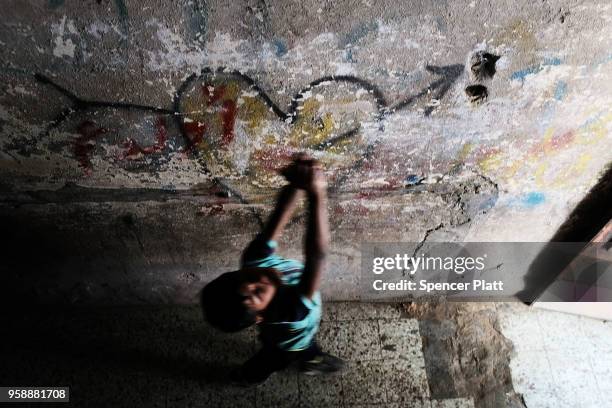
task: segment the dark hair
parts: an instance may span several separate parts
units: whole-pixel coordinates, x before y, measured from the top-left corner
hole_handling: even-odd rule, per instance
[[[242,281],[238,271],[225,273],[212,281],[204,287],[200,293],[200,301],[205,319],[214,327],[225,332],[235,332],[247,328],[255,323],[255,314],[246,307],[242,301],[242,297],[239,292],[239,288]]]

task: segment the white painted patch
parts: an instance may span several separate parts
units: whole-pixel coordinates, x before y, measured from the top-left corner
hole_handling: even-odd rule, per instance
[[[227,33],[216,33],[215,38],[203,48],[195,44],[187,45],[182,37],[171,29],[159,23],[155,18],[146,23],[150,26],[157,26],[157,37],[161,45],[161,51],[148,51],[149,59],[147,66],[151,71],[169,71],[173,72],[182,71],[199,72],[202,68],[207,66],[216,67],[225,66],[243,71],[247,71],[255,67],[255,61],[246,54],[241,48],[247,44],[245,40],[235,40]]]
[[[103,35],[112,31],[113,31],[113,27],[105,23],[98,21],[92,23],[87,27],[85,31],[89,34],[98,39],[102,38]]]
[[[405,38],[407,39],[404,39],[404,44],[406,48],[412,49],[416,49],[420,48],[420,44],[413,40],[409,38]]]
[[[370,92],[364,89],[360,88],[355,93],[355,97],[358,99],[360,99],[362,96],[370,94],[368,93]]]
[[[35,96],[34,92],[29,91],[22,86],[21,85],[17,85],[13,86],[9,85],[7,91],[7,93],[14,96],[19,95],[31,96]]]
[[[335,70],[334,75],[338,76],[343,75],[355,75],[356,73],[354,64],[341,62],[333,62],[332,65],[335,65]]]
[[[52,24],[51,31],[54,36],[53,43],[54,44],[53,55],[60,58],[66,56],[74,59],[74,54],[76,47],[71,38],[65,38],[69,33],[76,34],[76,30],[72,21],[67,19],[65,15],[59,24]],[[65,32],[67,28],[68,33]]]
[[[259,94],[260,93],[256,90],[249,91],[245,90],[244,89],[241,93],[241,96],[246,97],[257,97]]]

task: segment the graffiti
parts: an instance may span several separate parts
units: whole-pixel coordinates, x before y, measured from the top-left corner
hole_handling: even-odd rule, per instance
[[[515,207],[515,208],[531,210],[538,206],[542,204],[546,201],[546,195],[539,191],[531,191],[531,192],[517,196],[513,196],[507,200],[506,205],[509,207]]]
[[[80,165],[88,175],[92,171],[91,158],[91,154],[94,148],[97,138],[103,134],[107,133],[106,129],[96,126],[96,124],[90,121],[85,121],[78,126],[77,131],[80,136],[75,139],[73,147],[74,154]]]
[[[510,75],[510,79],[515,80],[519,80],[522,82],[524,82],[527,76],[530,75],[536,74],[543,70],[547,66],[558,66],[563,62],[558,58],[546,58],[542,63],[525,68],[514,72]]]
[[[518,156],[509,158],[507,154],[503,149],[495,148],[481,148],[476,152],[474,159],[480,168],[487,172],[498,172],[499,176],[507,180],[515,180],[529,177],[537,188],[562,188],[569,184],[593,162],[593,157],[587,153],[580,153],[570,165],[558,166],[568,149],[589,145],[605,140],[609,123],[612,122],[612,114],[605,110],[595,115],[573,129],[557,130],[549,126],[544,132],[543,137],[531,145],[521,147],[521,152]],[[466,150],[472,150],[472,146],[465,146]]]
[[[129,138],[124,144],[125,150],[120,158],[124,159],[133,159],[137,158],[141,155],[145,155],[162,152],[166,148],[167,130],[165,120],[162,118],[158,118],[155,123],[155,143],[152,145],[144,147],[140,146],[138,142],[133,138]]]
[[[45,137],[52,139],[59,133],[76,135],[71,142],[73,154],[86,175],[91,174],[95,167],[94,158],[111,162],[128,170],[145,170],[167,165],[175,154],[196,159],[205,173],[234,194],[247,193],[266,187],[273,188],[283,182],[277,171],[298,151],[308,151],[322,162],[328,171],[332,189],[337,189],[357,170],[362,168],[374,151],[384,127],[384,119],[408,107],[428,94],[439,100],[445,95],[464,70],[462,64],[442,67],[427,66],[427,71],[439,77],[419,91],[391,105],[376,84],[354,76],[326,76],[313,81],[296,93],[284,111],[251,77],[240,72],[226,69],[206,69],[185,79],[176,92],[170,109],[122,102],[85,100],[43,75],[34,75],[37,81],[58,91],[70,101],[70,106],[59,113],[45,131]],[[130,120],[118,119],[119,111],[131,115]],[[427,106],[423,114],[429,116],[436,106]],[[376,137],[366,137],[366,131],[374,133]]]
[[[563,99],[566,95],[568,91],[568,87],[566,82],[564,81],[557,81],[556,86],[554,92],[554,96],[555,100],[559,101]]]
[[[90,174],[93,169],[91,160],[98,140],[109,134],[108,130],[89,120],[80,123],[76,129],[79,136],[73,141],[73,151],[75,157],[86,174]],[[163,152],[166,147],[167,136],[168,135],[165,118],[158,117],[155,122],[155,141],[153,145],[143,146],[134,138],[128,138],[123,142],[122,148],[117,156],[118,160],[136,160],[144,156]]]

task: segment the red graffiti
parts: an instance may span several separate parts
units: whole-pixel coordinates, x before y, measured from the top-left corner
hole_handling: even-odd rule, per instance
[[[214,86],[210,84],[203,84],[201,87],[201,91],[204,97],[207,98],[207,104],[212,105],[220,100],[224,95],[227,88],[223,85]]]
[[[341,216],[349,214],[357,216],[368,216],[371,214],[371,210],[367,207],[358,203],[352,203],[348,205],[337,205],[332,208],[332,213],[336,215]]]
[[[270,147],[263,150],[258,150],[254,151],[251,157],[252,162],[256,163],[262,169],[272,172],[277,172],[287,165],[298,151],[282,147]]]
[[[221,113],[223,133],[222,135],[221,146],[228,146],[234,139],[234,128],[237,111],[237,105],[235,101],[231,100],[224,100]]]
[[[190,144],[186,150],[189,153],[195,153],[198,146],[203,140],[204,135],[207,128],[206,124],[199,122],[189,122],[184,124],[184,130],[188,137],[190,142]]]
[[[156,142],[152,145],[144,147],[140,146],[137,141],[132,138],[128,139],[123,145],[125,149],[120,156],[120,159],[135,159],[139,158],[143,155],[147,155],[161,152],[165,149],[167,140],[167,134],[168,134],[165,120],[162,118],[158,118],[155,124],[155,136]]]
[[[575,132],[572,130],[570,130],[561,134],[558,133],[553,135],[549,138],[546,138],[529,149],[529,153],[533,155],[539,155],[546,154],[552,152],[557,151],[569,145],[574,141],[575,137]]]
[[[574,133],[573,129],[562,134],[558,137],[553,140],[553,145],[554,145],[560,148],[568,145],[574,141],[575,137],[575,131]]]
[[[359,199],[373,199],[382,197],[386,197],[390,191],[395,191],[399,189],[403,186],[399,179],[394,177],[390,177],[385,179],[385,184],[377,185],[375,189],[367,190],[363,190],[357,193],[356,198]]]
[[[231,99],[223,99],[226,95],[226,87],[223,85],[214,86],[210,84],[205,84],[201,86],[202,95],[206,98],[207,105],[210,106],[221,102],[221,109],[220,114],[221,118],[222,134],[220,144],[221,147],[226,147],[230,145],[234,139],[235,135],[234,129],[237,112],[237,104],[235,100]]]
[[[494,157],[503,152],[500,148],[492,146],[482,146],[475,149],[474,150],[474,160],[475,162],[479,162],[483,160],[486,160],[487,158]]]
[[[87,175],[91,174],[92,169],[91,156],[95,147],[96,143],[95,139],[104,134],[107,133],[107,130],[98,126],[93,122],[88,120],[80,123],[77,128],[77,132],[81,135],[73,141],[73,151],[81,169],[82,167]]]

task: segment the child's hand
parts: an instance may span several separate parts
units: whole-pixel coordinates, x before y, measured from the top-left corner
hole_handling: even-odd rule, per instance
[[[281,173],[294,187],[311,192],[325,191],[326,186],[325,177],[319,163],[309,156],[303,153],[294,156],[294,161],[288,166],[281,171]]]
[[[293,160],[291,164],[281,170],[280,172],[290,184],[298,188],[304,189],[305,187],[304,179],[305,179],[308,168],[312,163],[314,161],[311,157],[304,153],[299,153],[293,156]]]
[[[310,166],[307,185],[305,189],[310,193],[315,194],[321,194],[326,192],[327,186],[326,178],[324,173],[321,167],[317,161]]]

